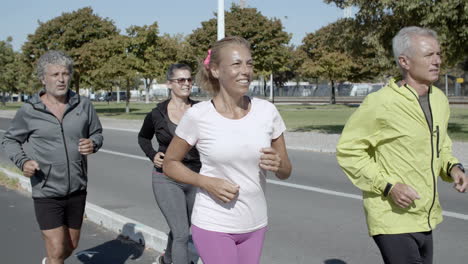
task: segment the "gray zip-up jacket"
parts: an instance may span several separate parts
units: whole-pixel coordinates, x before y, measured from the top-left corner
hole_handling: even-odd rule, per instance
[[[68,92],[69,100],[61,123],[47,108],[39,98],[45,91],[36,94],[18,110],[7,131],[4,135],[2,143],[5,151],[18,168],[22,169],[25,162],[29,160],[34,160],[38,162],[40,169],[30,178],[33,198],[40,198],[63,197],[78,190],[86,190],[87,184],[87,157],[78,153],[79,138],[90,138],[94,143],[94,153],[102,146],[103,140],[101,124],[94,108],[89,100],[69,90]],[[27,154],[23,149],[23,145],[27,140],[33,152]]]

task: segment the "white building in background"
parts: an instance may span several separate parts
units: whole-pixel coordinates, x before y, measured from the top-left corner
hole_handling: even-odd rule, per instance
[[[382,83],[353,83],[352,86],[349,96],[365,96],[370,93],[373,92],[374,92],[382,88],[385,85]]]
[[[165,97],[169,96],[169,89],[166,84],[166,83],[159,84],[153,82],[149,89],[150,97],[154,96],[159,97]],[[146,95],[146,91],[143,90],[143,92],[142,96],[144,96]]]

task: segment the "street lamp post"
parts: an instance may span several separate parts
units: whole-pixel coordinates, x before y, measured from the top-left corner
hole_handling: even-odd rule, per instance
[[[224,0],[218,0],[218,14],[217,19],[218,17],[217,24],[217,40],[223,39],[225,35],[225,31],[224,14]]]

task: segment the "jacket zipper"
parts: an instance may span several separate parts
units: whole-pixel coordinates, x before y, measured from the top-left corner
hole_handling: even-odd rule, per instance
[[[429,120],[426,119],[428,126],[430,136],[431,148],[431,169],[433,184],[433,196],[431,205],[429,210],[427,219],[429,228],[432,230],[432,227],[430,222],[430,218],[431,212],[435,203],[436,185],[434,170],[433,166],[434,154],[434,145],[432,137],[433,134],[429,125]],[[428,93],[428,103],[431,120],[433,124],[433,118],[431,106],[430,101],[430,93]],[[423,115],[425,115],[422,107],[419,101],[419,100],[418,96],[411,91],[412,90],[408,88],[406,84],[404,86],[415,96],[422,111],[423,111]],[[437,132],[438,134],[438,130],[437,128]]]
[[[70,165],[68,151],[63,128],[63,121],[65,118],[66,114],[73,110],[79,103],[80,102],[78,99],[78,103],[71,107],[65,110],[64,115],[63,113],[62,121],[59,120],[55,115],[48,111],[34,107],[34,104],[31,104],[35,110],[48,114],[53,115],[51,116],[55,117],[59,124],[60,125],[62,138],[65,150],[65,156],[66,154],[68,181],[67,194],[69,194],[70,190],[70,180],[71,182],[70,175]]]
[[[62,123],[65,116],[65,112],[64,115],[62,119],[62,122],[59,121],[59,125],[60,123],[62,137],[65,150],[66,158],[67,162],[68,182],[67,194],[71,193],[70,192],[70,180],[71,182],[70,173],[70,165],[68,151],[65,137],[63,128],[63,124]]]
[[[437,158],[441,157],[440,156],[439,145],[439,140],[440,136],[439,131],[439,125],[437,125],[436,128],[437,139],[436,143],[437,141],[436,146]]]
[[[435,203],[436,193],[436,182],[433,165],[434,153],[433,143],[432,136],[432,131],[430,131],[431,133],[431,169],[433,184],[433,196],[432,203],[429,210],[428,215],[428,226],[432,231],[432,227],[430,221],[430,217],[433,207]],[[428,94],[428,99],[429,111],[431,116],[431,120],[433,124],[433,117],[431,105],[430,100],[430,94]],[[437,154],[437,158],[438,156],[438,146],[439,134],[438,125],[437,128],[437,148],[436,150]]]

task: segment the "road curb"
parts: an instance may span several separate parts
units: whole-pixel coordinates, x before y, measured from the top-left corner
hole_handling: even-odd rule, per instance
[[[122,216],[104,208],[98,206],[87,201],[85,212],[85,219],[86,219],[106,229],[122,235],[123,236],[135,242],[143,245],[147,248],[155,250],[159,252],[163,252],[166,246],[167,240],[167,236],[165,233],[148,226],[129,218]],[[6,174],[8,178],[18,179],[20,186],[25,190],[31,193],[31,187],[30,182],[26,177],[8,170],[4,168],[0,168],[0,171]]]

